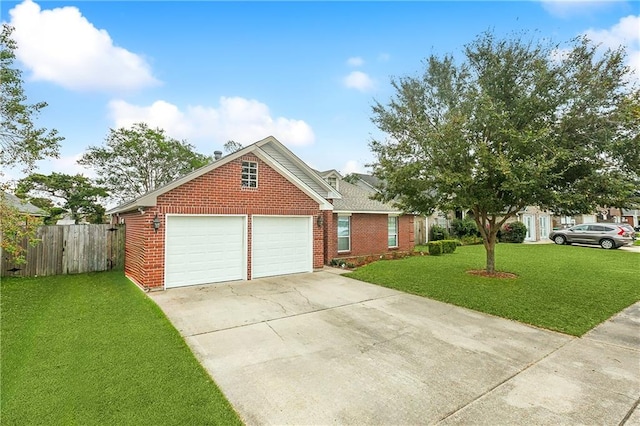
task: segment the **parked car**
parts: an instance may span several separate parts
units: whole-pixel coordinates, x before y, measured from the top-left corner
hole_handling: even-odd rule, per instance
[[[635,231],[624,226],[624,224],[602,223],[587,223],[573,226],[567,229],[561,230],[554,230],[548,237],[557,244],[570,244],[574,243],[585,244],[599,245],[604,249],[616,249],[622,246],[633,244],[635,237]]]

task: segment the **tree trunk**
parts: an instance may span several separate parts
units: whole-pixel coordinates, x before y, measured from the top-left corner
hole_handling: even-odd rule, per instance
[[[485,246],[486,252],[486,272],[490,274],[495,273],[495,237],[493,238],[490,237],[490,239]]]

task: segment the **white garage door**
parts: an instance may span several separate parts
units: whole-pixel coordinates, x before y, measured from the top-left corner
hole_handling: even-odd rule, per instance
[[[254,278],[303,272],[311,272],[313,267],[313,248],[312,217],[253,216],[252,235],[252,277]]]
[[[168,215],[166,225],[165,288],[244,279],[246,275],[245,257],[246,249],[245,217],[239,216],[174,216]]]

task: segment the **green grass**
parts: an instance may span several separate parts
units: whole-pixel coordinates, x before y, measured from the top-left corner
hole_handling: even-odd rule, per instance
[[[633,245],[636,246],[640,246],[640,239],[636,239],[638,240],[634,241]]]
[[[518,274],[517,279],[499,279],[475,276],[465,273],[471,269],[485,269],[485,251],[483,246],[459,246],[455,253],[441,256],[417,256],[400,260],[374,262],[347,275],[353,278],[377,284],[545,328],[579,336],[623,309],[640,300],[640,275],[637,270],[640,263],[640,254],[616,250],[604,250],[597,248],[552,245],[498,244],[496,248],[496,266],[498,270]]]
[[[6,425],[56,424],[63,425],[124,425],[241,424],[235,412],[159,308],[119,272],[33,278],[3,278],[0,288],[1,328],[1,424]]]

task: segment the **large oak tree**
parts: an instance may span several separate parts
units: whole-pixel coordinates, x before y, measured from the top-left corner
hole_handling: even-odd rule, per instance
[[[129,128],[110,129],[105,141],[105,146],[96,147],[90,146],[78,163],[93,167],[98,176],[97,183],[107,189],[112,197],[120,201],[124,201],[135,198],[172,181],[179,177],[207,164],[211,161],[210,157],[198,153],[193,150],[193,146],[183,141],[179,141],[166,135],[164,130],[157,128],[153,129],[144,123],[138,123]]]
[[[505,222],[528,204],[566,214],[593,212],[598,205],[619,205],[637,188],[640,159],[638,116],[640,96],[630,69],[624,65],[624,49],[602,52],[585,38],[573,40],[568,49],[519,37],[499,39],[487,31],[465,47],[461,61],[450,55],[440,57],[433,55],[426,60],[424,74],[391,79],[395,94],[388,103],[375,102],[372,121],[387,135],[381,140],[373,140],[370,145],[376,157],[374,172],[384,183],[380,198],[394,201],[405,210],[429,214],[436,208],[444,211],[460,208],[470,209],[481,233],[486,251],[486,272],[495,273],[495,248],[497,232]]]
[[[100,201],[108,195],[104,188],[94,185],[89,178],[81,175],[70,175],[54,172],[49,175],[37,174],[32,174],[20,180],[16,188],[16,195],[21,198],[26,198],[35,205],[47,208],[42,198],[52,200],[52,205],[46,210],[53,214],[58,213],[56,207],[60,207],[70,212],[75,221],[85,219],[91,223],[103,223],[105,210]]]

